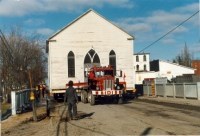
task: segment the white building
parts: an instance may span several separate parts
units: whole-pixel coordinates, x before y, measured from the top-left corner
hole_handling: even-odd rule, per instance
[[[59,88],[63,88],[68,81],[71,80],[75,82],[84,82],[86,79],[84,72],[93,65],[102,66],[106,66],[111,65],[117,70],[122,70],[124,75],[126,76],[125,80],[127,83],[128,90],[134,89],[134,83],[135,75],[133,63],[133,59],[132,55],[134,51],[134,37],[123,30],[109,21],[93,10],[88,10],[88,11],[63,28],[52,36],[47,40],[48,62],[48,74],[49,84],[50,90]],[[123,77],[120,77],[120,81],[124,81]]]
[[[155,61],[151,61],[150,64],[150,70],[153,71],[158,72],[158,77],[167,77],[168,79],[169,80],[170,80],[175,77],[178,76],[180,76],[184,74],[194,74],[195,70],[196,69],[184,66],[178,64],[165,61],[157,60],[153,60]]]
[[[134,59],[133,57],[134,63],[133,61],[134,65],[134,68],[136,72],[143,71],[150,71],[150,62],[149,53],[137,53],[139,54],[134,54]]]
[[[136,84],[142,84],[144,79],[158,78],[165,77],[169,80],[176,77],[176,76],[180,76],[184,74],[194,74],[195,69],[188,67],[183,66],[178,64],[165,61],[157,60],[155,60],[150,62],[150,71],[144,72],[136,72],[136,77],[135,75],[136,80]]]

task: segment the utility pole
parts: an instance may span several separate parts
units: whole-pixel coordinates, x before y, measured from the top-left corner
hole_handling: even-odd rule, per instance
[[[31,89],[33,89],[32,86],[32,81],[31,72],[31,68],[29,67],[27,67],[28,71],[30,86],[30,99],[32,102],[33,115],[33,119],[36,123],[37,119],[36,109],[35,102],[35,95],[34,90]]]

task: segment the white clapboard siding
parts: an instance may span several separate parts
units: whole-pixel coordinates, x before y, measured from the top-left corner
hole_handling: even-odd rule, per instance
[[[89,10],[84,14],[70,24],[54,35],[49,38],[49,52],[48,61],[49,81],[50,89],[55,89],[61,87],[65,87],[65,85],[69,80],[73,80],[75,82],[84,82],[84,59],[87,53],[92,49],[97,53],[100,59],[101,66],[107,66],[109,63],[109,54],[112,49],[116,54],[116,60],[117,70],[121,70],[125,73],[126,77],[125,79],[127,83],[127,87],[134,88],[134,77],[135,77],[133,61],[133,49],[134,45],[133,41],[133,37],[104,18],[93,10]],[[68,78],[68,69],[67,56],[70,51],[73,51],[75,58],[75,78]],[[123,77],[119,80],[123,81]]]

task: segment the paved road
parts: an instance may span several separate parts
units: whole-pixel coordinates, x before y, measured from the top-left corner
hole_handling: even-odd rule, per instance
[[[182,105],[175,105],[174,107],[170,107],[170,105],[162,103],[160,106],[159,103],[150,103],[150,101],[140,100],[135,101],[131,101],[126,104],[118,105],[106,103],[100,104],[93,106],[88,105],[90,104],[84,104],[80,103],[78,106],[79,114],[81,119],[77,121],[71,121],[66,123],[65,118],[66,118],[63,106],[56,112],[63,117],[59,119],[59,123],[57,119],[51,119],[58,123],[51,123],[53,124],[57,124],[57,128],[56,131],[51,131],[57,135],[63,134],[65,133],[69,135],[130,135],[161,134],[159,135],[166,134],[168,135],[173,134],[200,134],[200,113],[198,107],[192,109],[184,109]]]
[[[155,135],[159,134],[160,135],[180,135],[184,134],[189,135],[200,135],[200,116],[199,107],[185,108],[181,105],[171,106],[168,104],[161,103],[161,105],[158,103],[153,103],[149,101],[143,100],[134,100],[122,105],[107,103],[99,103],[98,105],[92,106],[88,104],[78,103],[78,113],[81,119],[77,120],[68,121],[66,117],[66,110],[62,103],[57,104],[56,107],[52,113],[50,119],[46,119],[36,123],[32,123],[32,122],[20,125],[14,129],[7,130],[3,135],[24,135],[42,135],[58,136],[67,135],[72,136],[87,135],[105,135],[109,136],[118,135],[144,135],[148,134]]]

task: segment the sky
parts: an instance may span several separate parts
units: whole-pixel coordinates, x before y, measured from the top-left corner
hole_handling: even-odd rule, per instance
[[[59,30],[90,9],[94,10],[109,20],[135,37],[134,44],[134,50],[133,54],[144,52],[145,53],[150,53],[150,59],[153,60],[157,59],[171,61],[178,55],[180,54],[186,44],[194,59],[200,59],[200,14],[198,12],[200,8],[199,0],[0,0],[0,29],[5,31],[14,26],[18,26],[28,33],[36,33],[42,36],[43,44],[52,35]],[[177,26],[191,16],[195,15],[179,27]],[[161,37],[176,27],[178,28],[162,38]],[[151,44],[156,41],[156,44]],[[151,46],[146,49],[150,44]]]

